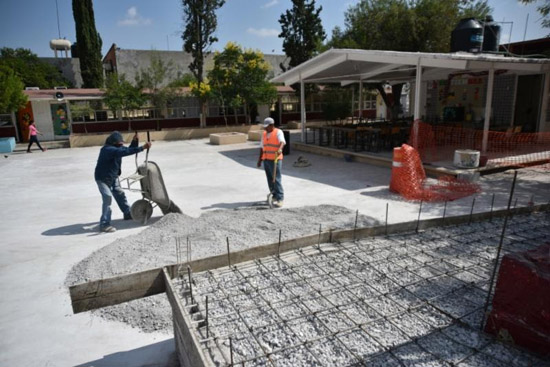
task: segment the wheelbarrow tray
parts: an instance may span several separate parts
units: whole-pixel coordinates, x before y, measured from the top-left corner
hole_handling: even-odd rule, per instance
[[[141,190],[143,197],[156,203],[161,208],[166,208],[170,207],[170,200],[162,176],[159,166],[155,162],[149,161],[146,163],[141,164],[138,168],[138,174],[145,177],[140,179]]]

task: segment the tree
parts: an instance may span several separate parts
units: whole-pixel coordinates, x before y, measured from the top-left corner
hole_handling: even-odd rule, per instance
[[[445,1],[435,0],[361,0],[355,5],[349,7],[345,15],[345,29],[335,28],[332,34],[332,39],[328,42],[327,47],[333,47],[420,52],[448,52],[450,48],[450,36],[452,31],[461,18],[468,17],[484,18],[491,10],[487,4],[487,0],[449,0]],[[401,109],[400,97],[403,84],[393,84],[392,89],[393,99],[388,98],[381,83],[374,86],[380,93],[389,109],[392,116],[396,116]]]
[[[204,54],[212,44],[218,40],[214,35],[217,27],[217,18],[215,12],[219,8],[225,3],[225,0],[182,0],[185,26],[182,36],[184,43],[184,50],[192,55],[193,60],[189,66],[189,68],[197,81],[198,85],[198,91],[202,89],[204,65]],[[201,98],[201,125],[205,125],[206,100]]]
[[[283,50],[290,59],[289,64],[289,68],[297,66],[313,57],[319,49],[326,36],[321,22],[320,15],[323,7],[315,8],[315,0],[292,0],[293,7],[280,16],[279,22],[281,25],[281,32],[278,37],[283,39]]]
[[[103,85],[103,70],[101,56],[102,41],[97,31],[96,31],[92,0],[72,0],[73,15],[75,20],[76,34],[82,79],[84,88],[101,88]]]
[[[214,67],[208,74],[214,97],[221,103],[222,107],[230,107],[236,109],[244,105],[246,109],[246,118],[250,123],[249,112],[252,107],[261,104],[267,104],[273,102],[276,98],[276,89],[267,79],[270,67],[264,58],[261,52],[246,49],[245,51],[237,44],[229,42],[221,53],[217,51],[214,57]]]
[[[50,89],[56,86],[70,86],[71,84],[67,79],[63,77],[60,71],[54,66],[40,60],[37,55],[27,49],[19,48],[17,49],[5,48],[0,49],[0,65],[10,68],[21,81],[25,87],[38,87],[42,89]]]
[[[129,111],[140,108],[145,102],[146,98],[142,93],[140,88],[133,85],[125,78],[124,74],[120,75],[113,73],[107,79],[104,98],[105,104],[112,110],[116,118],[119,110],[125,111],[128,118],[130,117]]]
[[[22,81],[20,80],[12,69],[4,65],[0,65],[0,113],[12,112],[22,107],[24,107],[27,101],[27,97],[23,92],[24,87]]]
[[[522,3],[527,4],[539,2],[539,1],[543,3],[537,7],[538,12],[542,15],[543,19],[542,24],[542,26],[546,28],[550,28],[550,0],[518,0]]]
[[[169,78],[172,73],[174,66],[172,61],[166,62],[163,61],[158,53],[153,53],[150,60],[150,65],[148,68],[140,70],[136,77],[136,84],[141,90],[146,89],[150,100],[153,106],[161,111],[165,111],[168,102],[174,99],[176,95],[175,88],[170,85]]]

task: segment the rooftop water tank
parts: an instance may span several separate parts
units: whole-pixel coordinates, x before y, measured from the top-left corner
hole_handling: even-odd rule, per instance
[[[494,52],[498,52],[500,40],[501,26],[494,22],[493,16],[488,15],[485,20],[484,24],[483,47],[483,51]]]
[[[474,18],[465,18],[460,21],[451,34],[451,52],[456,52],[463,51],[477,53],[481,51],[483,43],[483,26]]]
[[[68,56],[68,52],[71,48],[71,43],[69,40],[63,39],[52,39],[50,42],[50,47],[53,51],[54,49],[55,56],[57,59],[57,51],[65,51],[65,54],[67,58]]]

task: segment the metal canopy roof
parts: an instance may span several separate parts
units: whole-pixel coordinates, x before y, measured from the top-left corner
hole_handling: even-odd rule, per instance
[[[422,80],[432,80],[446,78],[448,74],[458,72],[475,72],[491,70],[504,70],[519,74],[534,74],[550,72],[550,59],[537,59],[510,57],[493,54],[474,54],[462,52],[454,53],[423,53],[371,50],[343,49],[331,49],[300,65],[272,79],[271,82],[289,85],[302,81],[309,83],[340,83],[344,85],[359,82],[401,82],[414,80],[417,66],[422,66]]]

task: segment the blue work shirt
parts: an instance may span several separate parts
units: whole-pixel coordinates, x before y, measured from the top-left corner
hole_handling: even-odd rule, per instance
[[[143,151],[143,147],[138,146],[138,141],[134,139],[129,147],[119,146],[113,144],[107,139],[106,144],[101,148],[95,170],[95,180],[103,181],[109,185],[112,185],[121,173],[121,167],[122,157],[132,155]]]

